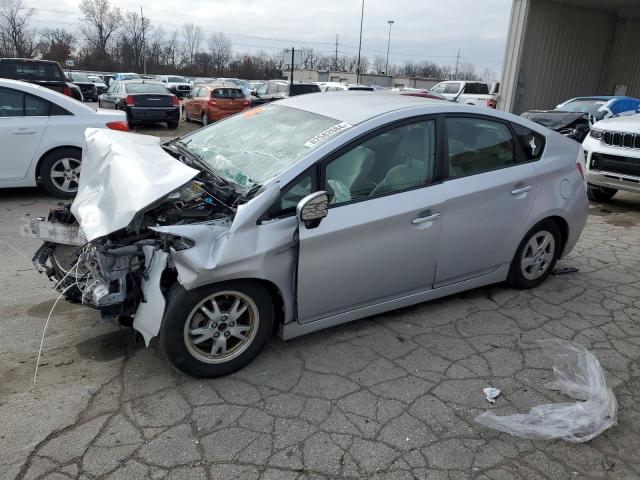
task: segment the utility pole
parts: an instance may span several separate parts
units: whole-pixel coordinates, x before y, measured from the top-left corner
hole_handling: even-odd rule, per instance
[[[146,68],[146,52],[145,25],[144,20],[143,9],[142,5],[140,6],[141,16],[142,40],[143,44],[142,52],[143,62],[143,73],[145,74],[147,73]]]
[[[387,51],[386,62],[385,75],[388,75],[389,73],[388,69],[389,61],[390,40],[391,27],[394,22],[393,20],[388,20],[389,27],[388,38],[388,46]]]
[[[291,95],[293,88],[294,67],[294,57],[295,49],[296,48],[292,47],[291,52],[291,58],[290,77],[290,90],[289,95]]]
[[[335,70],[337,70],[338,66],[338,34],[336,34],[335,50],[334,69]]]
[[[455,70],[454,80],[457,80],[458,78],[458,73],[460,54],[460,49],[458,49],[458,51]]]
[[[365,0],[362,0],[361,17],[360,29],[359,42],[358,54],[357,65],[357,74],[356,83],[359,84],[360,80],[361,52],[362,34],[363,24],[364,6]]]

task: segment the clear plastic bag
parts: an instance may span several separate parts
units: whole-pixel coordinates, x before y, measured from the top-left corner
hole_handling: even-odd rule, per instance
[[[544,386],[550,389],[559,391],[579,401],[575,403],[544,404],[532,408],[528,414],[518,414],[507,416],[498,416],[490,412],[485,412],[475,418],[477,422],[487,427],[521,437],[541,440],[558,438],[572,442],[584,442],[592,439],[616,423],[617,402],[613,391],[608,387],[602,370],[597,358],[582,345],[556,339],[538,341],[544,352],[552,360],[554,367],[555,381]]]

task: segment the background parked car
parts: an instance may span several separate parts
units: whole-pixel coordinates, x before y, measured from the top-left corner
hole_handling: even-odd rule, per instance
[[[126,117],[123,112],[98,112],[60,93],[35,85],[19,81],[0,79],[0,143],[3,152],[0,164],[0,187],[25,187],[34,186],[40,183],[53,195],[69,198],[76,194],[81,168],[81,157],[85,129],[89,127],[127,130]]]
[[[437,94],[429,91],[430,90],[410,89],[400,89],[397,93],[401,95],[418,97],[431,99],[444,100],[448,99],[442,95]]]
[[[236,78],[230,78],[220,77],[216,79],[216,83],[228,84],[232,84],[237,86],[241,88],[247,98],[250,98],[253,89],[249,83],[245,80],[240,79]]]
[[[588,191],[590,199],[597,201],[608,201],[620,190],[636,193],[640,193],[640,115],[625,115],[617,118],[610,118],[596,122],[582,145],[584,149],[587,169]]]
[[[46,60],[38,60],[18,58],[0,58],[0,78],[19,80],[36,84],[59,92],[69,96],[73,96],[71,90],[61,68],[57,62]]]
[[[97,101],[98,97],[97,88],[93,81],[85,74],[76,72],[68,72],[67,77],[68,81],[72,83],[78,87],[82,93],[82,97],[84,101]]]
[[[374,91],[373,87],[365,85],[353,84],[345,84],[337,82],[324,82],[319,86],[322,92],[339,91]]]
[[[321,92],[320,88],[317,84],[309,82],[296,82],[291,85],[287,80],[270,80],[260,87],[256,92],[252,93],[251,102],[254,106],[298,95]]]
[[[107,86],[102,79],[98,76],[89,74],[88,77],[94,84],[96,87],[97,94],[98,96],[105,92],[107,92],[106,91],[108,87]],[[97,102],[97,97],[96,100]]]
[[[183,101],[183,117],[185,121],[200,121],[205,126],[212,121],[216,121],[243,110],[251,107],[251,103],[246,97],[243,91],[239,87],[215,83],[217,84],[203,84],[194,86],[192,93]]]
[[[139,79],[141,78],[139,74],[135,73],[114,73],[112,78],[110,78],[108,85],[110,86],[112,82],[117,81],[130,80]]]
[[[121,110],[125,112],[129,125],[148,123],[166,122],[168,127],[172,129],[177,128],[179,121],[179,101],[177,97],[168,91],[164,83],[156,81],[140,79],[136,80],[114,81],[107,92],[99,97],[99,107],[104,108]]]
[[[158,80],[165,84],[168,90],[179,98],[182,98],[189,94],[192,88],[190,83],[185,77],[172,75],[162,75],[158,77]]]
[[[430,92],[444,96],[447,100],[468,105],[473,105],[481,107],[497,108],[497,96],[490,93],[488,84],[483,82],[471,81],[447,81],[439,83],[430,89]]]
[[[579,142],[583,142],[589,132],[592,125],[596,122],[604,119],[635,114],[640,111],[640,100],[635,98],[623,96],[596,96],[592,97],[579,97],[568,100],[558,105],[552,110],[533,110],[523,113],[522,116],[543,125]]]

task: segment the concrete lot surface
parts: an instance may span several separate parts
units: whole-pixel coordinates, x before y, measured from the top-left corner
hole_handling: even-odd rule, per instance
[[[51,283],[32,269],[29,259],[39,242],[21,238],[17,232],[24,214],[43,214],[56,202],[37,189],[0,191],[0,432],[0,478],[5,479],[237,479],[516,479],[640,479],[640,196],[620,195],[608,205],[592,207],[588,225],[575,251],[560,264],[580,268],[579,273],[555,276],[535,290],[519,291],[496,285],[360,321],[287,342],[272,339],[252,365],[226,378],[204,381],[177,374],[156,351],[132,340],[131,332],[100,320],[95,312],[73,304],[59,303],[47,331],[37,384],[31,383],[44,322],[55,298]],[[492,431],[473,422],[474,416],[488,409],[501,413],[526,412],[537,404],[568,400],[542,387],[552,377],[551,366],[534,341],[554,337],[572,339],[590,348],[600,360],[619,403],[618,425],[587,444],[572,444],[561,441],[529,441]],[[483,398],[483,387],[499,387],[503,393],[493,407]]]

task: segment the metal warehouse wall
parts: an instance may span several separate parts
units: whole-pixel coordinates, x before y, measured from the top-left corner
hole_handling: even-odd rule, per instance
[[[595,10],[540,0],[530,0],[520,63],[520,71],[512,111],[519,114],[526,110],[552,108],[563,100],[577,96],[610,93],[599,90],[603,80],[604,66],[609,64],[609,50],[615,39],[617,16]],[[638,62],[632,57],[627,57],[625,62],[621,56],[619,64]],[[626,34],[621,41],[628,41]]]
[[[617,85],[627,85],[627,95],[640,98],[640,19],[623,18],[619,18],[617,22],[616,31],[608,64],[603,73],[600,87],[606,93],[612,93]]]

